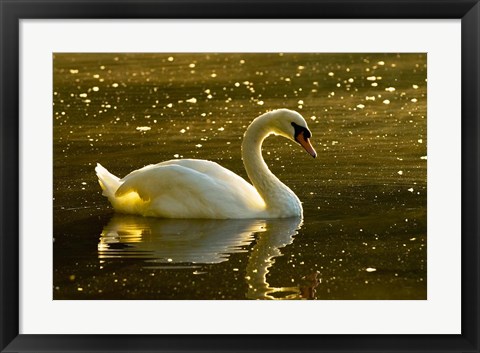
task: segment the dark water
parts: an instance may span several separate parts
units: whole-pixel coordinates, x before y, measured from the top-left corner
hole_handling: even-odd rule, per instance
[[[427,173],[426,54],[273,54],[54,54],[54,220],[54,299],[364,299],[427,299],[427,200],[426,177]],[[196,158],[213,160],[246,178],[240,155],[241,137],[250,121],[265,111],[283,107],[297,110],[306,118],[313,133],[312,143],[320,156],[314,160],[299,147],[280,137],[270,137],[264,145],[264,157],[270,168],[303,201],[304,219],[274,220],[166,220],[114,214],[107,199],[102,196],[94,170],[97,161],[119,177],[145,165],[175,158]]]

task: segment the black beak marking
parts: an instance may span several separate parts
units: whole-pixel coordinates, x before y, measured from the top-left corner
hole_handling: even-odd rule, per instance
[[[294,136],[295,141],[299,142],[297,138],[302,132],[305,139],[311,138],[311,133],[307,128],[300,126],[293,122],[291,124],[294,128],[295,129]]]

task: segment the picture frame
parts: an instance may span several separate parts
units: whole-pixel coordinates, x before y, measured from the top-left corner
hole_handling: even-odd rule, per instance
[[[87,0],[71,1],[14,1],[2,0],[0,4],[2,33],[1,44],[1,105],[0,211],[1,291],[0,348],[2,352],[67,352],[71,351],[94,352],[192,352],[205,351],[228,352],[264,352],[268,351],[291,352],[366,352],[374,351],[394,352],[479,352],[479,240],[479,157],[480,145],[479,116],[479,78],[480,6],[477,0],[418,0],[395,0],[369,1],[341,0],[333,2],[324,0],[294,1],[263,0],[254,2],[244,1],[148,1],[120,0],[91,2]],[[19,176],[20,141],[19,137],[19,20],[26,19],[156,19],[204,18],[235,19],[239,18],[258,19],[313,19],[317,18],[336,19],[461,19],[462,93],[462,261],[462,311],[462,334],[458,335],[263,335],[27,335],[19,333],[20,294],[19,281]]]

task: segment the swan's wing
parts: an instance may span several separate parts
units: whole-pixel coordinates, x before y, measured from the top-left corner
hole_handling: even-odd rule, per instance
[[[195,169],[172,163],[160,163],[162,164],[148,166],[131,173],[122,180],[122,184],[116,192],[116,196],[120,197],[131,192],[135,192],[145,201],[149,202],[156,215],[162,215],[168,217],[189,217],[193,218],[202,217],[224,218],[235,217],[243,212],[262,209],[264,205],[263,201],[254,188],[243,179],[222,167],[213,173],[203,173]],[[201,165],[197,163],[196,168],[200,169]]]
[[[122,184],[118,189],[114,196],[121,197],[130,192],[136,192],[144,201],[148,201],[163,194],[173,193],[178,189],[182,189],[186,191],[195,188],[199,191],[208,191],[208,188],[211,187],[211,182],[207,176],[190,169],[179,166],[171,165],[150,165],[134,171],[121,180]]]
[[[263,201],[254,187],[244,179],[231,171],[212,161],[197,159],[180,159],[178,160],[171,160],[156,164],[148,165],[140,169],[133,171],[121,180],[123,182],[139,174],[145,175],[144,173],[148,171],[154,170],[159,167],[170,166],[178,166],[190,169],[197,172],[228,185],[235,190],[240,187],[240,191],[245,193],[246,192],[249,197],[257,197],[259,202],[263,202]],[[189,172],[179,168],[179,172]]]
[[[177,160],[171,160],[156,164],[149,165],[142,168],[138,170],[132,172],[123,179],[125,179],[134,174],[158,167],[160,166],[175,165],[191,169],[198,172],[209,176],[215,179],[219,179],[237,183],[246,183],[254,190],[253,186],[247,182],[242,178],[236,174],[218,164],[218,163],[206,160],[196,159],[179,159]]]

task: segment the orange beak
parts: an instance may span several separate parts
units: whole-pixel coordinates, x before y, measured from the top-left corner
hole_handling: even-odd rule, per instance
[[[298,134],[296,139],[303,148],[314,158],[316,158],[317,154],[315,150],[311,144],[309,138],[305,138],[304,136],[304,132],[300,132],[302,133]]]

